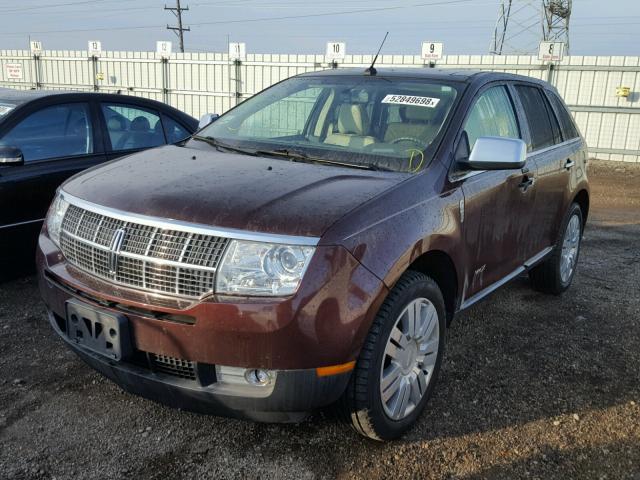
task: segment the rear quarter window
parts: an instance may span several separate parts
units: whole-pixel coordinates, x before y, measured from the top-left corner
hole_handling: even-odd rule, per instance
[[[570,113],[565,105],[555,93],[547,92],[547,95],[555,110],[559,121],[563,139],[566,141],[579,137],[578,131],[572,118]]]

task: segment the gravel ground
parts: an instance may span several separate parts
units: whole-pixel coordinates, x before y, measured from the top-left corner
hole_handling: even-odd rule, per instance
[[[419,424],[402,440],[384,445],[363,439],[328,415],[320,413],[300,425],[268,425],[197,415],[173,410],[126,393],[88,368],[55,337],[46,321],[33,276],[0,285],[0,478],[134,478],[138,479],[213,478],[403,478],[510,479],[519,478],[640,479],[640,187],[640,166],[603,163],[592,163],[593,207],[574,286],[560,298],[534,293],[523,277],[458,317],[450,329],[448,348],[439,386]]]

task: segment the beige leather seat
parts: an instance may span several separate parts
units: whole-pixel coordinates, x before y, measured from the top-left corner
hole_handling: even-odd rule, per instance
[[[369,119],[366,111],[362,105],[358,104],[344,104],[339,107],[337,122],[337,130],[335,124],[329,124],[328,133],[325,140],[325,144],[360,148],[375,143],[375,138],[371,136],[366,135],[369,128]]]
[[[431,123],[436,113],[436,109],[432,108],[413,106],[405,106],[400,109],[400,116],[403,121],[399,122],[390,123],[387,127],[384,138],[385,143],[392,142],[401,138],[414,138],[422,141],[426,144],[430,143],[437,133],[437,126]]]

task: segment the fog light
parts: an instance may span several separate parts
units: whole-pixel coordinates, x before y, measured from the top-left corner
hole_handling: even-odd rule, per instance
[[[245,378],[247,381],[249,383],[256,386],[264,386],[270,383],[271,377],[268,371],[260,369],[251,369],[245,371]]]

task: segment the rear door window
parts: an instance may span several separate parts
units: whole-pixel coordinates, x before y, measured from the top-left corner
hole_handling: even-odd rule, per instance
[[[472,150],[477,138],[490,136],[497,137],[520,138],[520,134],[515,114],[509,94],[504,86],[496,86],[488,89],[481,94],[476,101],[465,123],[464,131],[466,131],[468,137],[470,150]]]
[[[179,142],[187,138],[191,135],[188,130],[172,118],[167,116],[163,114],[162,119],[167,140],[167,142],[171,144]]]
[[[88,105],[84,103],[73,103],[46,107],[32,113],[22,120],[0,139],[0,145],[17,147],[22,151],[25,162],[73,156],[85,155],[93,153],[93,136]]]
[[[155,147],[166,143],[162,125],[159,114],[155,111],[129,105],[103,103],[101,107],[113,151],[131,150]]]
[[[516,85],[515,87],[520,98],[529,127],[531,138],[531,143],[529,150],[533,151],[549,147],[561,142],[560,128],[557,120],[546,97],[540,89],[536,87],[523,85]]]
[[[564,104],[556,94],[548,92],[548,97],[553,105],[559,120],[563,138],[565,141],[580,137],[570,113],[569,112]]]

